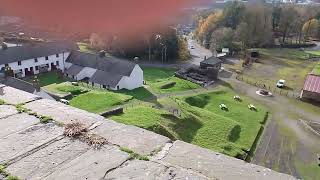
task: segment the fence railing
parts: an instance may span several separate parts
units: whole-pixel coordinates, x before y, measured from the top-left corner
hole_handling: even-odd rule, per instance
[[[267,83],[259,81],[254,80],[243,75],[238,75],[237,74],[236,79],[242,81],[246,83],[257,87],[263,89],[267,90],[273,93],[274,94],[276,94],[284,96],[291,98],[295,98],[296,99],[300,98],[300,91],[298,90],[290,90],[276,87],[276,85],[271,85]]]

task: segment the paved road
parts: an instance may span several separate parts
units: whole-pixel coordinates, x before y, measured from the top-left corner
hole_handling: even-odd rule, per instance
[[[188,45],[191,55],[192,55],[191,64],[198,65],[200,65],[200,62],[204,60],[205,57],[211,57],[213,55],[211,51],[207,49],[206,49],[199,45],[196,41],[191,39],[192,38],[188,38]],[[191,48],[192,47],[194,48]]]

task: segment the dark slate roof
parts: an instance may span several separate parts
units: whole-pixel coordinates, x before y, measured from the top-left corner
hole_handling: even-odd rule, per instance
[[[0,47],[0,64],[6,64],[30,59],[52,55],[64,52],[69,52],[77,47],[73,44],[69,43],[57,42],[45,42],[43,43],[26,44],[22,46],[12,47],[10,47],[4,50]]]
[[[119,74],[116,74],[99,70],[98,69],[90,79],[89,81],[92,82],[103,85],[109,85],[111,87],[115,88],[115,87],[119,82],[123,76]]]
[[[73,65],[71,66],[67,69],[65,73],[69,75],[71,75],[76,76],[84,67],[76,65]]]
[[[80,52],[78,51],[73,51],[66,61],[67,62],[77,65],[85,67],[89,67],[103,71],[107,72],[111,74],[117,75],[130,76],[130,75],[136,64],[125,60],[117,59],[113,57],[100,57],[99,55]]]
[[[222,61],[218,58],[213,56],[201,62],[203,64],[211,65],[215,65],[221,63]]]

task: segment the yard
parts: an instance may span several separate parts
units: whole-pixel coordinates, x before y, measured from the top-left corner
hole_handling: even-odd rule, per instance
[[[258,61],[259,62],[254,63],[249,67],[241,67],[241,64],[225,65],[225,67],[230,69],[243,71],[243,76],[247,79],[253,82],[257,82],[260,84],[264,84],[273,88],[275,87],[278,80],[282,79],[286,80],[286,89],[291,90],[300,91],[303,86],[305,79],[307,74],[310,73],[316,64],[316,62],[312,61],[308,61],[309,54],[305,52],[300,50],[288,49],[256,49],[260,52],[261,56]]]
[[[236,94],[231,90],[226,88],[221,89],[213,92],[192,96],[160,99],[159,102],[164,109],[157,109],[147,106],[137,106],[126,109],[124,114],[110,118],[122,123],[138,126],[166,136],[172,139],[178,139],[233,156],[241,157],[244,153],[244,150],[249,150],[253,143],[264,120],[266,113],[265,108],[247,98],[242,97],[242,102],[235,101],[232,97]],[[247,105],[251,103],[255,104],[259,111],[252,111],[248,109]],[[226,104],[230,111],[224,111],[219,108],[220,103]],[[179,115],[173,115],[168,110],[179,109]]]
[[[200,88],[200,86],[191,82],[175,77],[174,76],[176,69],[168,68],[143,68],[144,74],[144,78],[147,84],[154,92],[158,94],[169,93],[184,91],[194,89]],[[173,82],[177,83],[176,84],[170,87],[166,88],[162,88],[162,86]]]
[[[112,107],[112,106],[121,105],[134,98],[131,96],[125,95],[117,93],[115,93],[107,91],[99,91],[93,90],[86,93],[79,95],[75,97],[70,100],[70,104],[71,106],[91,112],[96,113],[100,113],[105,111]]]
[[[62,79],[58,78],[57,72],[56,71],[52,71],[50,72],[39,74],[37,76],[40,83],[41,88],[42,87],[56,83],[57,84],[65,82],[69,80],[70,79],[65,78],[65,77]],[[29,77],[27,80],[27,81],[32,82],[33,78]]]

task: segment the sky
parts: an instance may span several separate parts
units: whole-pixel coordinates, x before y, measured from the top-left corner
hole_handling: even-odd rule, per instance
[[[150,31],[155,28],[162,25],[167,25],[171,20],[181,15],[181,10],[182,8],[197,4],[208,0],[0,0],[1,8],[0,10],[6,14],[20,17],[24,20],[41,26],[59,28],[64,31],[81,32],[87,33],[94,32],[108,32],[120,34],[131,34],[138,33],[142,31]]]

